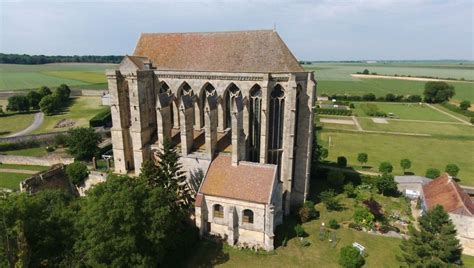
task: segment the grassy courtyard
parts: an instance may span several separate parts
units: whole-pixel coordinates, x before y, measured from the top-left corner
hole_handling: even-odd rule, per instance
[[[13,190],[20,190],[19,183],[22,181],[32,176],[31,174],[9,173],[8,173],[0,172],[0,188],[5,188]]]

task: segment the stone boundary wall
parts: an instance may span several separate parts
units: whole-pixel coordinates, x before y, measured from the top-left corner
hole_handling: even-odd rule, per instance
[[[70,164],[74,162],[74,158],[58,157],[50,156],[52,157],[38,157],[26,156],[4,155],[0,155],[0,163],[9,164],[28,165],[51,166],[58,164]]]
[[[31,194],[38,192],[42,190],[51,189],[61,189],[69,192],[73,194],[77,194],[75,188],[71,183],[65,172],[65,165],[58,165],[44,172],[39,173],[21,182],[20,183],[20,191],[25,192]]]

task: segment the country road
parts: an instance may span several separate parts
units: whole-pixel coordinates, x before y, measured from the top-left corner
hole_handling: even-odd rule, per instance
[[[21,131],[11,134],[5,137],[15,137],[19,136],[28,135],[39,127],[40,127],[43,122],[44,118],[44,113],[40,112],[37,112],[34,117],[34,120],[32,124],[26,128]]]

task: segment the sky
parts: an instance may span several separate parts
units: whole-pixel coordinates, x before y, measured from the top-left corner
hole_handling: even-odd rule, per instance
[[[450,0],[345,0],[320,0],[306,1],[254,0],[148,1],[139,0],[113,1],[81,1],[67,0],[37,1],[29,0],[20,1],[0,0],[0,52],[7,53],[57,55],[131,55],[141,32],[198,32],[267,29],[275,29],[299,60],[420,60],[459,59],[474,60],[474,1]]]

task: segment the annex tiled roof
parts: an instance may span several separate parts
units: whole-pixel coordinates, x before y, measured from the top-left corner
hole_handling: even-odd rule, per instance
[[[450,178],[447,174],[445,174],[427,184],[423,186],[423,192],[426,203],[429,210],[436,205],[442,205],[445,211],[453,213],[460,214],[474,215],[474,204],[467,193],[464,192],[455,181]]]
[[[256,31],[218,32],[196,33],[143,33],[140,37],[134,52],[134,56],[141,56],[149,58],[157,70],[204,71],[227,72],[303,72],[304,70],[278,34],[272,30],[258,30]]]
[[[239,165],[235,166],[232,165],[230,156],[219,155],[212,162],[207,172],[200,190],[200,193],[207,195],[247,201],[264,204],[270,203],[275,180],[276,166],[272,165],[246,162],[239,162]]]

